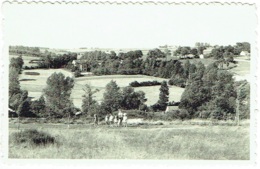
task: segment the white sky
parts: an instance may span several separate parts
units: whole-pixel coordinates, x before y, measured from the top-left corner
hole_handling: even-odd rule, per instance
[[[194,46],[195,42],[208,42],[213,45],[217,44],[222,45],[234,44],[237,42],[254,42],[256,24],[255,7],[247,5],[185,5],[117,5],[61,4],[44,4],[37,5],[19,4],[10,4],[6,3],[3,7],[4,15],[4,34],[5,42],[11,45],[38,46],[40,47],[61,48],[97,47],[104,48],[152,48],[167,44],[170,45],[185,45]]]

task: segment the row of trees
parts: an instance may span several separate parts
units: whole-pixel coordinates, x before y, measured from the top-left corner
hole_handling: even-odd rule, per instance
[[[72,62],[72,61],[77,59],[77,53],[72,53],[60,54],[58,55],[54,53],[49,52],[45,52],[41,58],[42,58],[42,61],[37,62],[39,68],[61,68],[66,66],[67,64]]]
[[[241,42],[243,43],[237,43],[236,45],[232,46],[231,45],[225,46],[218,46],[214,48],[208,56],[218,60],[221,59],[229,59],[235,57],[233,56],[241,55],[239,54],[243,51],[246,51],[250,53],[250,43],[246,42]]]
[[[30,56],[41,57],[42,55],[41,51],[40,53],[40,48],[36,47],[32,47],[18,46],[9,46],[9,53],[15,55],[26,55]]]
[[[23,60],[21,56],[20,57],[14,58],[13,57],[10,61],[9,68],[9,107],[15,111],[17,113],[18,117],[23,116],[32,116],[32,114],[30,111],[30,100],[28,97],[28,91],[24,90],[21,90],[20,86],[19,77],[20,72],[21,74],[23,64]]]

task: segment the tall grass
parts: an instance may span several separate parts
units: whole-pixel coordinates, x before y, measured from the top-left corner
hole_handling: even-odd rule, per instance
[[[150,128],[146,129],[142,128],[118,128],[100,127],[94,128],[83,126],[80,128],[68,129],[59,127],[51,128],[45,128],[44,130],[56,137],[61,144],[50,144],[44,147],[37,146],[37,147],[26,144],[17,144],[10,136],[9,153],[9,158],[44,158],[67,159],[195,159],[218,160],[249,160],[250,149],[249,145],[249,128],[244,126],[243,127],[229,126],[191,126],[185,128],[178,126],[180,128]],[[10,129],[10,135],[16,131]]]

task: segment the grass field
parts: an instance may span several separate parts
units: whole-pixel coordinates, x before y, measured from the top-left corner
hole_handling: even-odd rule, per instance
[[[68,129],[66,125],[44,124],[21,124],[22,129],[34,128],[48,133],[55,137],[57,143],[44,146],[34,146],[28,143],[15,144],[12,134],[18,131],[13,124],[9,126],[9,158],[43,158],[66,159],[178,159],[223,160],[250,160],[249,126],[208,126],[186,125],[173,125],[165,127],[161,126],[144,128],[145,127],[112,128],[105,126],[94,127],[89,125],[74,125],[73,128]]]
[[[36,60],[41,59],[39,57],[27,56],[22,56],[24,63],[23,67],[24,66],[29,66],[29,67],[33,66],[37,66],[37,64],[35,63],[28,63],[32,60]],[[18,55],[11,55],[10,54],[9,59],[18,57]]]
[[[80,108],[82,103],[83,88],[85,84],[90,84],[94,88],[101,90],[95,94],[95,98],[97,101],[101,101],[103,97],[103,92],[104,94],[106,84],[110,82],[111,80],[115,80],[120,87],[128,86],[130,82],[137,81],[139,82],[156,80],[160,82],[167,79],[141,75],[109,75],[105,76],[101,76],[81,77],[76,79],[75,85],[72,91],[71,97],[73,101],[75,106]],[[24,70],[20,76],[20,80],[21,88],[28,91],[30,97],[37,99],[41,96],[43,88],[45,88],[47,78],[54,72],[61,72],[67,76],[72,76],[71,72],[61,69],[39,69],[35,70]],[[230,71],[235,73],[235,79],[237,80],[250,79],[250,61],[239,61],[238,66],[230,70]],[[146,98],[148,99],[146,103],[147,105],[151,105],[157,102],[159,94],[159,90],[160,86],[153,86],[151,87],[139,87],[134,89],[137,91],[144,91],[146,94]],[[185,89],[171,85],[170,90],[169,101],[179,101],[184,90]],[[207,65],[213,62],[213,59],[190,59],[189,61],[193,63],[201,61],[203,64]],[[27,65],[33,66],[28,62],[32,59],[39,59],[36,57],[23,56],[24,61],[26,66]],[[37,72],[41,74],[37,76],[35,75],[25,75],[25,72]],[[12,55],[9,57],[18,57],[13,55]],[[183,62],[186,60],[180,60]]]
[[[136,81],[140,82],[145,81],[151,81],[156,80],[160,82],[167,79],[153,77],[149,76],[137,75],[110,75],[106,76],[95,76],[78,78],[75,80],[75,84],[72,92],[71,97],[75,106],[80,108],[82,104],[82,98],[83,92],[82,88],[83,88],[85,84],[90,84],[92,87],[101,90],[95,94],[95,98],[97,101],[101,101],[103,97],[103,93],[105,92],[105,86],[112,80],[116,81],[119,87],[124,87],[128,86],[130,82]],[[42,95],[42,91],[45,87],[47,78],[54,72],[62,72],[66,76],[72,76],[71,72],[61,69],[36,69],[32,70],[24,70],[20,77],[20,85],[23,90],[28,90],[29,96],[37,99]],[[153,86],[149,87],[139,87],[134,90],[139,91],[145,91],[147,100],[146,104],[149,105],[156,103],[158,99],[159,95],[159,90],[160,86]],[[182,93],[185,89],[171,85],[170,89],[170,93],[169,100],[179,101]],[[37,72],[41,75],[26,75],[25,72]]]

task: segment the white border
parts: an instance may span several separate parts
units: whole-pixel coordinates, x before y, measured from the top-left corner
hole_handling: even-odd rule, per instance
[[[255,72],[253,78],[255,78],[256,82],[251,84],[251,98],[258,98],[250,102],[255,104],[250,109],[256,113],[251,116],[251,134],[258,140],[251,140],[251,157],[256,157],[251,159],[251,161],[223,161],[217,160],[213,161],[197,160],[191,160],[187,161],[181,160],[16,160],[6,159],[6,154],[7,150],[4,146],[8,145],[8,139],[4,137],[8,136],[8,127],[5,123],[7,120],[7,116],[3,114],[3,109],[7,110],[8,100],[5,96],[9,95],[7,90],[8,82],[4,80],[8,73],[8,68],[6,64],[9,60],[7,58],[3,58],[3,56],[7,56],[7,50],[3,48],[4,43],[2,31],[0,33],[0,42],[1,50],[3,54],[0,59],[0,69],[1,67],[0,76],[0,115],[0,155],[1,159],[0,168],[33,168],[37,167],[60,168],[68,168],[77,167],[81,168],[85,167],[102,168],[106,167],[117,168],[128,168],[132,167],[153,168],[163,167],[164,168],[170,168],[174,167],[181,168],[188,168],[192,167],[197,168],[217,168],[221,167],[228,168],[259,168],[260,157],[259,154],[259,139],[260,133],[258,129],[260,116],[259,111],[259,101],[258,103],[259,91],[258,87],[259,81],[257,76],[259,73],[259,69],[256,65],[255,69],[251,64],[251,72]],[[259,12],[260,3],[256,0],[221,0],[215,1],[210,0],[205,2],[224,3],[226,2],[231,3],[236,3],[239,5],[243,5],[240,3],[255,4],[257,12]],[[254,62],[257,66],[259,62],[258,48],[259,50],[259,35],[257,31],[260,27],[259,25],[260,17],[257,17],[258,23],[255,34],[257,38],[255,40],[258,45],[252,44],[252,51],[252,55],[256,56]],[[155,2],[158,4],[162,3],[166,4],[175,2],[184,4],[185,2],[194,3],[204,3],[206,0],[193,0],[185,1],[177,0],[171,1],[157,1]],[[136,4],[143,2],[138,0],[126,1],[100,0],[99,2],[125,4],[126,2],[131,3],[135,2]],[[48,0],[48,2],[71,3],[75,3],[75,1]],[[46,0],[34,0],[34,2],[46,2]],[[146,1],[153,4],[155,1]],[[91,3],[97,3],[97,1],[91,1]],[[18,2],[22,2],[24,0],[18,0]],[[256,147],[254,147],[254,143],[256,143]],[[2,10],[0,16],[2,17]],[[1,22],[1,29],[2,27],[2,20]]]

